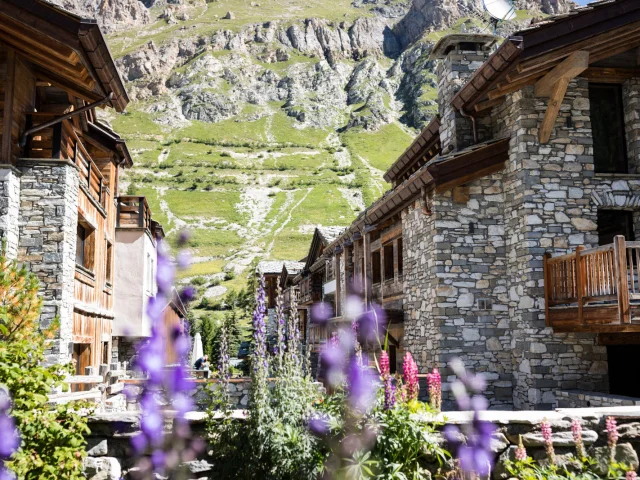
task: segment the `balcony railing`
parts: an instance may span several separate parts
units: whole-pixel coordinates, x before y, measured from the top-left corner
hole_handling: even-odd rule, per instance
[[[80,183],[86,187],[91,197],[104,207],[104,188],[105,180],[100,170],[86,149],[83,143],[79,138],[70,120],[66,120],[34,133],[29,139],[25,147],[25,158],[58,159],[67,159],[73,161],[78,168]],[[27,119],[27,126],[29,127],[44,123],[55,118],[56,114],[46,113],[31,113]]]
[[[614,243],[591,249],[577,248],[576,252],[551,258],[547,253],[544,262],[544,283],[547,324],[557,331],[624,332],[640,332],[640,242],[626,242],[623,236],[615,236]]]
[[[144,228],[149,229],[151,224],[151,213],[145,196],[119,196],[117,204],[117,228]]]

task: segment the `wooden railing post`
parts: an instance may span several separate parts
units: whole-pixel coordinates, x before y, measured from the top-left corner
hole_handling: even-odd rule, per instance
[[[548,261],[551,257],[551,253],[547,252],[544,254],[543,265],[544,286],[545,300],[545,323],[547,326],[551,326],[551,323],[549,315],[549,305],[551,300],[552,294],[552,289],[551,280],[550,269],[548,265]]]
[[[144,208],[144,198],[146,197],[139,197],[138,199],[139,205],[139,209],[138,213],[139,215],[138,222],[138,226],[140,227],[144,227],[144,214],[145,216]]]
[[[575,268],[576,290],[576,295],[578,307],[578,315],[580,320],[582,324],[584,324],[583,309],[583,275],[581,258],[581,254],[585,247],[581,245],[576,248],[575,259]]]
[[[629,285],[627,273],[627,265],[626,244],[624,236],[618,235],[614,237],[614,263],[616,270],[616,278],[618,290],[617,295],[618,299],[619,321],[621,323],[631,323],[629,289]]]

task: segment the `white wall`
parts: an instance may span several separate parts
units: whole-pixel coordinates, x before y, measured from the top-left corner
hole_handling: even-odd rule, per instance
[[[146,313],[147,302],[156,292],[155,272],[157,261],[157,255],[156,248],[150,237],[145,231],[138,229],[118,229],[116,233],[115,251],[114,304],[115,319],[113,326],[113,336],[150,336],[150,323]]]

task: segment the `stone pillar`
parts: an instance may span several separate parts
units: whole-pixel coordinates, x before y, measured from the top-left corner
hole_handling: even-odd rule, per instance
[[[47,352],[49,362],[69,362],[72,357],[72,342],[75,263],[79,189],[77,168],[66,160],[30,160],[20,162],[21,179],[18,260],[24,263],[40,280],[43,304],[40,322],[43,327],[48,327],[57,316],[61,325]]]
[[[594,334],[560,334],[545,326],[544,307],[543,254],[548,251],[555,255],[573,252],[579,244],[590,248],[598,243],[596,206],[591,200],[594,186],[593,177],[594,167],[587,80],[577,79],[570,84],[550,141],[541,145],[538,139],[539,129],[547,108],[548,99],[535,98],[532,87],[527,87],[507,97],[507,126],[512,133],[509,158],[504,175],[505,211],[507,234],[507,275],[509,291],[510,329],[513,335],[512,344],[514,385],[514,407],[521,409],[549,409],[556,404],[555,393],[560,389],[579,388],[592,391],[608,391],[606,347],[596,346]],[[570,114],[573,122],[566,122]]]
[[[19,229],[18,225],[20,210],[20,171],[13,167],[9,165],[0,167],[0,239],[6,244],[6,253],[8,258],[13,259],[17,258],[18,250],[18,239]]]
[[[453,34],[445,37],[438,42],[431,54],[431,58],[440,60],[436,69],[438,88],[438,94],[439,114],[441,118],[440,138],[444,153],[452,146],[455,152],[474,144],[473,124],[471,119],[463,115],[451,105],[451,101],[457,93],[467,82],[476,70],[481,67],[490,54],[490,50],[495,40],[492,35],[468,34]],[[481,141],[490,139],[490,132],[478,132],[478,140]]]

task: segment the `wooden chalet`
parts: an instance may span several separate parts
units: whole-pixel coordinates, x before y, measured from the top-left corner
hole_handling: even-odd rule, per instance
[[[109,126],[98,119],[97,108],[112,108],[121,113],[128,104],[128,96],[103,36],[95,21],[80,18],[41,0],[0,0],[0,206],[0,234],[6,243],[8,254],[22,262],[40,279],[44,303],[40,322],[47,324],[57,317],[60,321],[60,329],[48,352],[52,361],[76,361],[77,373],[83,375],[86,368],[111,363],[112,327],[114,320],[114,288],[116,227],[128,222],[128,215],[137,215],[137,221],[151,222],[148,208],[124,212],[122,197],[118,197],[119,170],[132,166],[132,159],[125,143]]]

